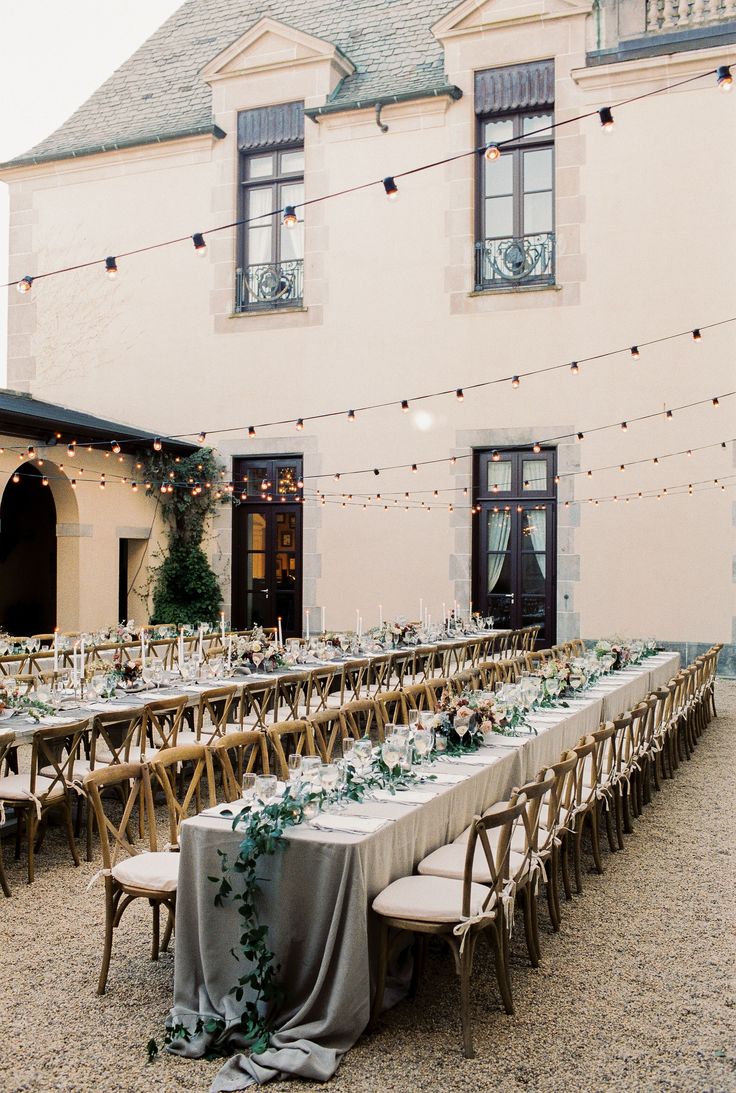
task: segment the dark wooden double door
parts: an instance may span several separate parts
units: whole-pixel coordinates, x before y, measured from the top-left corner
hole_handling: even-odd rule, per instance
[[[474,501],[479,510],[474,517],[473,570],[473,602],[477,610],[493,616],[496,627],[513,629],[534,624],[540,625],[538,644],[546,645],[555,642],[556,622],[556,530],[555,451],[551,450],[536,453],[529,449],[477,451],[474,458]]]
[[[284,637],[301,635],[302,601],[302,547],[301,458],[284,456],[234,461],[234,479],[236,503],[233,514],[232,618],[235,628],[276,627],[280,618]]]

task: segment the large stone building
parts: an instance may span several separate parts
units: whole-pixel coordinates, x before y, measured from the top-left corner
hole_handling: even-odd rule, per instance
[[[14,280],[97,258],[97,266],[35,281],[27,294],[10,293],[9,386],[17,391],[195,443],[204,430],[245,500],[217,515],[208,545],[236,624],[284,618],[287,632],[301,630],[306,613],[336,629],[387,616],[479,607],[505,625],[541,619],[548,637],[645,634],[676,643],[734,642],[734,403],[734,324],[732,260],[736,212],[728,187],[736,166],[733,95],[720,94],[715,70],[736,61],[735,0],[464,0],[273,1],[189,0],[57,132],[1,169],[11,193],[11,275]],[[58,616],[62,626],[109,623],[120,609],[119,540],[131,540],[134,554],[157,531],[149,498],[112,484],[87,515],[57,513],[59,542],[84,525],[94,560],[69,581],[59,550]],[[8,481],[19,459],[10,450],[0,457],[0,472]],[[171,238],[182,242],[125,258],[123,253]],[[622,101],[610,133],[598,111]],[[106,255],[118,259],[115,283],[103,275]],[[285,227],[280,209],[294,205],[298,224]],[[207,247],[196,257],[191,235],[202,232]],[[386,178],[396,178],[398,200],[387,200]],[[498,159],[482,153],[499,142]]]

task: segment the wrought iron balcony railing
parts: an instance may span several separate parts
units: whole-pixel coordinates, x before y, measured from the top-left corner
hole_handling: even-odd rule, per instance
[[[555,233],[548,232],[528,235],[515,238],[500,238],[486,239],[476,243],[476,291],[498,287],[509,287],[528,284],[550,284],[554,282],[555,251]]]
[[[285,306],[300,306],[303,296],[303,259],[297,259],[274,263],[263,263],[236,269],[235,284],[235,311],[239,312]]]

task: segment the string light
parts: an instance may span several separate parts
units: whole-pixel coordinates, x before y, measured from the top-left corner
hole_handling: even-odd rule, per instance
[[[247,434],[250,439],[254,438],[256,435],[256,431],[255,427],[252,425],[248,427],[248,429]]]
[[[570,372],[575,375],[579,374],[580,369],[578,363],[574,360],[570,365]]]
[[[630,350],[631,359],[638,360],[640,356],[640,352],[637,345],[633,345]]]
[[[409,412],[409,404],[408,400],[405,399],[401,401],[401,408],[402,412],[406,413]]]
[[[298,418],[295,424],[295,427],[297,431],[302,431],[304,428],[304,422],[303,418]]]
[[[694,342],[698,342],[702,341],[702,334],[700,328],[695,328],[692,332],[692,337]]]
[[[354,410],[350,409],[347,414],[347,418],[348,422],[352,423],[355,422],[356,416]]]
[[[491,161],[497,160],[501,155],[501,151],[499,147],[496,143],[489,143],[484,150],[484,156],[486,160]]]
[[[290,205],[284,207],[283,223],[286,228],[293,228],[297,223],[297,217],[295,207]]]
[[[121,446],[117,440],[114,440],[111,445],[112,452],[116,454],[119,454],[121,450]]]
[[[107,275],[110,280],[114,280],[117,276],[118,270],[116,259],[114,256],[108,256],[105,260],[105,268]]]
[[[535,442],[532,449],[534,453],[538,453],[541,452],[541,445],[537,442]]]
[[[582,432],[578,432],[577,435],[577,440],[582,442],[584,438],[584,434]]]
[[[206,440],[206,432],[204,431],[200,431],[200,432],[197,439],[199,444],[204,444]]]
[[[206,255],[206,242],[202,233],[194,233],[191,238],[196,254],[202,256]]]
[[[499,452],[498,450],[494,450],[491,457],[493,462],[499,462],[501,457]]]
[[[14,484],[17,484],[21,481],[20,476],[17,472],[12,476],[12,480]]]
[[[720,406],[719,398],[715,397],[712,400],[712,404],[715,408],[716,407]]]
[[[18,281],[16,286],[17,290],[20,294],[26,294],[30,292],[33,284],[34,278],[29,275],[26,275]]]
[[[622,431],[627,431],[628,429],[628,425],[626,421],[623,421],[620,426]]]
[[[153,450],[159,452],[162,450],[162,442],[160,438],[156,437],[153,442]]]
[[[49,479],[45,476],[43,476],[41,482],[42,486],[46,486],[46,488],[49,484]]]
[[[398,195],[398,187],[393,176],[388,176],[383,179],[383,184],[386,195],[391,200],[395,200]]]
[[[606,106],[599,109],[598,113],[600,118],[601,126],[605,132],[610,132],[613,128],[614,124],[614,120],[611,108]]]
[[[730,66],[725,65],[723,66],[719,66],[716,71],[717,85],[722,92],[730,92],[733,84],[733,78],[731,73]]]
[[[518,375],[514,375],[511,380],[511,384],[512,388],[517,389],[520,385],[520,379]]]
[[[74,458],[76,452],[76,448],[73,442],[70,442],[67,447],[67,453],[70,458]]]
[[[456,393],[456,399],[459,401],[463,401],[465,396],[462,388],[457,388]]]
[[[666,420],[672,420],[673,418],[673,411],[671,410],[667,410],[665,416]]]

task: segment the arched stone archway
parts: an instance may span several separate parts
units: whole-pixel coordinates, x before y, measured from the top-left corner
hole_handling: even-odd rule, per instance
[[[57,623],[57,540],[56,535],[57,513],[54,496],[50,488],[42,484],[42,473],[30,462],[18,468],[19,481],[8,480],[0,504],[0,626],[11,634],[26,635],[50,632]]]

